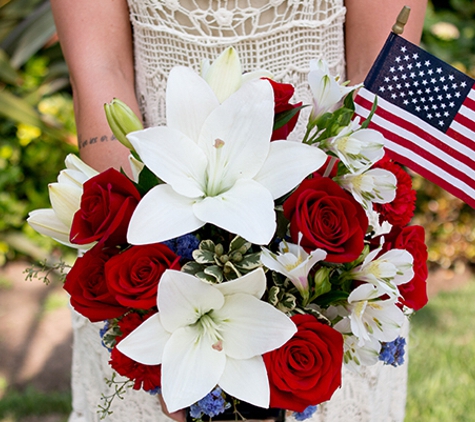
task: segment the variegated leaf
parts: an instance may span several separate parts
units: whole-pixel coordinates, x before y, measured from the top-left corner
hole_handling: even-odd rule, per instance
[[[181,271],[182,271],[186,273],[194,275],[198,272],[202,271],[203,270],[203,266],[194,261],[191,261],[182,266]]]
[[[223,270],[219,266],[214,265],[210,266],[209,266],[204,269],[204,273],[214,278],[214,282],[217,283],[221,283],[223,280]]]
[[[246,255],[243,258],[240,262],[236,264],[236,268],[237,267],[247,272],[262,266],[260,259],[261,252],[256,252],[258,253],[254,253]]]
[[[208,250],[201,249],[201,243],[200,245],[200,249],[195,250],[191,253],[195,261],[200,264],[214,264],[215,262],[215,256],[214,251],[212,252]]]

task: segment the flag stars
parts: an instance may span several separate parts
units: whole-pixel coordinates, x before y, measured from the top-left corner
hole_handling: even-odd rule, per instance
[[[390,78],[386,76],[384,79],[384,82],[387,82],[385,83],[390,82]]]
[[[398,98],[397,97],[397,95],[398,94],[395,93],[391,94],[391,98],[394,99]]]
[[[465,81],[461,82],[460,86],[462,87],[460,88],[465,88],[467,85]]]
[[[434,71],[432,69],[428,69],[428,73],[427,71],[428,75],[433,75]]]
[[[443,113],[444,117],[449,117],[450,113],[447,111],[446,111]]]
[[[408,104],[409,106],[409,102],[407,99],[403,101],[403,104],[407,106]]]
[[[445,82],[446,78],[443,76],[442,76],[438,79],[442,82]]]
[[[390,91],[393,91],[393,87],[390,85],[386,88]]]
[[[416,62],[415,65],[418,69],[419,68],[423,65],[419,62]]]
[[[444,122],[442,120],[438,122],[439,126],[443,127],[444,126]]]
[[[435,78],[431,78],[431,83],[434,84],[437,82]]]
[[[436,73],[440,74],[441,72],[442,74],[442,68],[437,68],[436,71]]]
[[[401,47],[401,52],[405,53],[407,50],[408,49],[404,46]]]
[[[442,95],[438,95],[437,98],[437,100],[442,101],[443,100],[443,96]]]
[[[412,101],[412,103],[416,104],[418,101],[418,99],[417,98],[413,98]]]
[[[436,93],[440,91],[440,89],[437,85],[435,88],[434,86],[434,92],[436,92]]]
[[[417,106],[416,105],[415,109],[418,113],[419,112],[421,111],[421,107]]]
[[[411,72],[410,75],[411,78],[415,78],[416,76],[415,72]]]
[[[407,79],[407,75],[406,74],[402,74],[401,77],[401,79],[406,80]]]
[[[379,89],[380,92],[385,92],[386,90],[384,86],[380,86]]]
[[[427,116],[428,119],[432,119],[433,118],[432,114],[428,113]]]
[[[398,71],[402,72],[403,70],[404,72],[404,65],[403,67],[402,65],[398,67]]]
[[[460,92],[457,92],[453,95],[457,98],[459,98],[461,96]]]
[[[448,106],[444,103],[441,103],[440,106],[443,110],[444,109]]]
[[[413,66],[410,62],[408,65],[407,63],[407,69],[410,70],[414,67]]]
[[[411,58],[407,55],[405,55],[404,58],[405,61],[409,61],[410,59]]]
[[[416,60],[419,58],[419,55],[416,53],[414,53],[412,57],[415,61]]]
[[[428,67],[428,66],[432,65],[431,64],[429,60],[426,60],[424,64],[424,65]]]
[[[428,111],[429,110],[429,106],[426,105],[423,107],[425,111]]]
[[[455,108],[455,103],[454,102],[450,102],[449,105],[449,107],[453,108],[454,106]]]
[[[432,107],[433,110],[437,110],[438,108],[439,107],[435,104],[433,104]]]
[[[396,69],[393,65],[392,68],[391,66],[389,70],[392,74],[393,73],[397,70]]]
[[[417,92],[418,95],[422,95],[422,93],[423,93],[421,89],[418,89]]]
[[[395,62],[400,63],[401,61],[401,57],[399,56],[395,58]]]
[[[425,87],[429,82],[427,80],[423,80],[422,83]]]
[[[454,90],[458,88],[458,86],[455,82],[453,85],[452,83],[452,89],[454,89]]]
[[[435,112],[435,117],[438,118],[442,117],[441,116],[441,114],[437,112],[436,114]]]
[[[399,79],[400,78],[396,75],[394,75],[392,79],[394,80],[392,81],[398,81]]]
[[[396,89],[400,90],[402,87],[400,83],[396,85]]]
[[[448,78],[450,81],[454,80],[454,77],[451,73],[448,77]]]
[[[429,88],[428,87],[425,91],[425,93],[429,94],[430,92],[431,94],[431,89]]]
[[[424,71],[420,71],[419,74],[420,78],[421,77],[425,76],[425,72]]]
[[[446,96],[447,99],[451,99],[452,97],[453,96],[449,93],[447,93]]]

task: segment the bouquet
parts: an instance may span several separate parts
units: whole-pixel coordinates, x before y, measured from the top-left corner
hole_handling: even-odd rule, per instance
[[[101,341],[110,351],[110,366],[138,389],[161,393],[170,412],[188,407],[192,418],[214,417],[235,409],[238,402],[296,412],[301,421],[312,414],[317,405],[330,399],[341,383],[342,365],[353,370],[382,361],[395,367],[403,362],[405,340],[400,329],[411,312],[425,306],[427,269],[423,227],[408,225],[414,209],[415,195],[408,173],[385,155],[382,135],[354,117],[353,89],[331,75],[324,61],[311,61],[308,82],[313,98],[303,140],[284,140],[294,128],[305,105],[291,103],[294,87],[273,81],[265,70],[242,74],[239,58],[231,47],[212,63],[205,62],[200,75],[186,67],[176,67],[170,72],[167,89],[167,126],[144,128],[126,105],[117,100],[105,106],[108,120],[117,138],[131,149],[132,178],[112,168],[99,174],[72,154],[57,181],[49,186],[52,209],[32,211],[28,221],[36,230],[84,251],[67,275],[64,287],[70,294],[72,307],[92,322],[105,321]]]

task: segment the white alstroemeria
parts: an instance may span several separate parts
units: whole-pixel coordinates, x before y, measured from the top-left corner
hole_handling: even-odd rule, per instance
[[[401,249],[391,249],[376,259],[382,248],[377,248],[367,255],[362,264],[351,270],[350,274],[354,280],[368,282],[375,286],[378,290],[380,295],[387,294],[391,297],[396,298],[400,295],[397,286],[407,283],[414,277],[413,262],[413,257],[408,251]]]
[[[300,143],[285,141],[270,142],[274,116],[273,90],[269,82],[262,79],[248,82],[221,104],[207,83],[189,68],[177,67],[170,72],[167,90],[167,126],[151,128],[129,134],[128,138],[147,167],[166,183],[152,188],[139,203],[131,219],[128,232],[128,241],[133,244],[143,244],[160,242],[192,232],[207,223],[213,224],[256,244],[268,244],[276,229],[274,200],[289,192],[309,174],[322,166],[326,159],[325,153],[317,148]]]
[[[361,373],[362,366],[372,366],[379,362],[379,356],[381,348],[381,344],[377,339],[372,338],[360,346],[358,344],[358,339],[352,335],[344,335],[344,363],[345,367],[357,373]]]
[[[313,99],[313,107],[310,116],[310,121],[314,122],[325,113],[329,111],[340,102],[343,97],[361,85],[355,86],[347,86],[341,83],[339,76],[332,76],[330,73],[327,62],[324,60],[310,60],[310,71],[308,75],[308,81]]]
[[[368,218],[369,225],[372,229],[372,236],[373,238],[384,235],[390,232],[392,228],[392,224],[385,220],[380,223],[380,213],[372,209],[366,209],[365,211]]]
[[[334,153],[352,173],[359,173],[368,169],[375,163],[381,159],[384,155],[384,136],[379,132],[372,129],[359,129],[359,117],[353,121],[347,127],[342,129],[338,135],[323,143],[322,147]]]
[[[120,351],[137,362],[149,365],[162,364],[162,394],[170,412],[187,407],[205,396],[218,385],[227,393],[237,398],[261,407],[268,408],[270,395],[268,379],[262,355],[285,344],[296,331],[295,324],[286,315],[260,299],[266,289],[266,278],[263,270],[260,268],[238,279],[217,285],[204,282],[193,276],[179,271],[167,270],[160,280],[158,292],[158,313],[148,319],[116,346]]]
[[[48,185],[50,201],[52,206],[52,209],[40,209],[30,212],[27,222],[37,231],[42,234],[51,237],[57,241],[68,246],[85,250],[89,249],[92,245],[78,245],[70,243],[69,238],[72,221],[74,215],[80,207],[80,203],[83,190],[83,183],[99,173],[86,164],[73,154],[69,154],[65,159],[66,168],[59,173],[57,181]]]
[[[396,193],[397,179],[393,173],[384,169],[377,168],[371,169],[365,172],[351,173],[334,178],[335,181],[343,188],[351,192],[354,198],[367,210],[372,210],[372,203],[378,203],[382,204],[390,202],[395,198]]]
[[[263,69],[249,72],[243,74],[239,55],[233,47],[227,47],[211,65],[209,59],[203,60],[201,66],[201,75],[210,86],[216,95],[220,104],[240,88],[242,84],[250,80],[264,77],[269,78],[273,77],[271,73]]]
[[[396,298],[384,300],[377,299],[381,294],[377,287],[371,284],[364,284],[359,286],[351,292],[348,298],[348,306],[351,331],[358,339],[358,345],[362,346],[373,338],[383,342],[393,341],[400,333],[401,327],[405,319],[404,313],[396,304]],[[340,322],[334,326],[336,328]]]
[[[325,259],[327,254],[324,250],[320,249],[315,250],[308,254],[301,246],[283,241],[279,245],[279,253],[275,254],[266,248],[262,248],[261,261],[263,265],[270,269],[286,276],[304,297],[308,295],[308,275],[310,271],[316,263]]]

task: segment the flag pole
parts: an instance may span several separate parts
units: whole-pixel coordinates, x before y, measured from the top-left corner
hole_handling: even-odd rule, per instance
[[[402,35],[403,31],[404,31],[404,27],[408,20],[410,13],[410,7],[406,6],[404,6],[398,16],[396,22],[393,26],[392,28],[392,32],[398,35]]]

